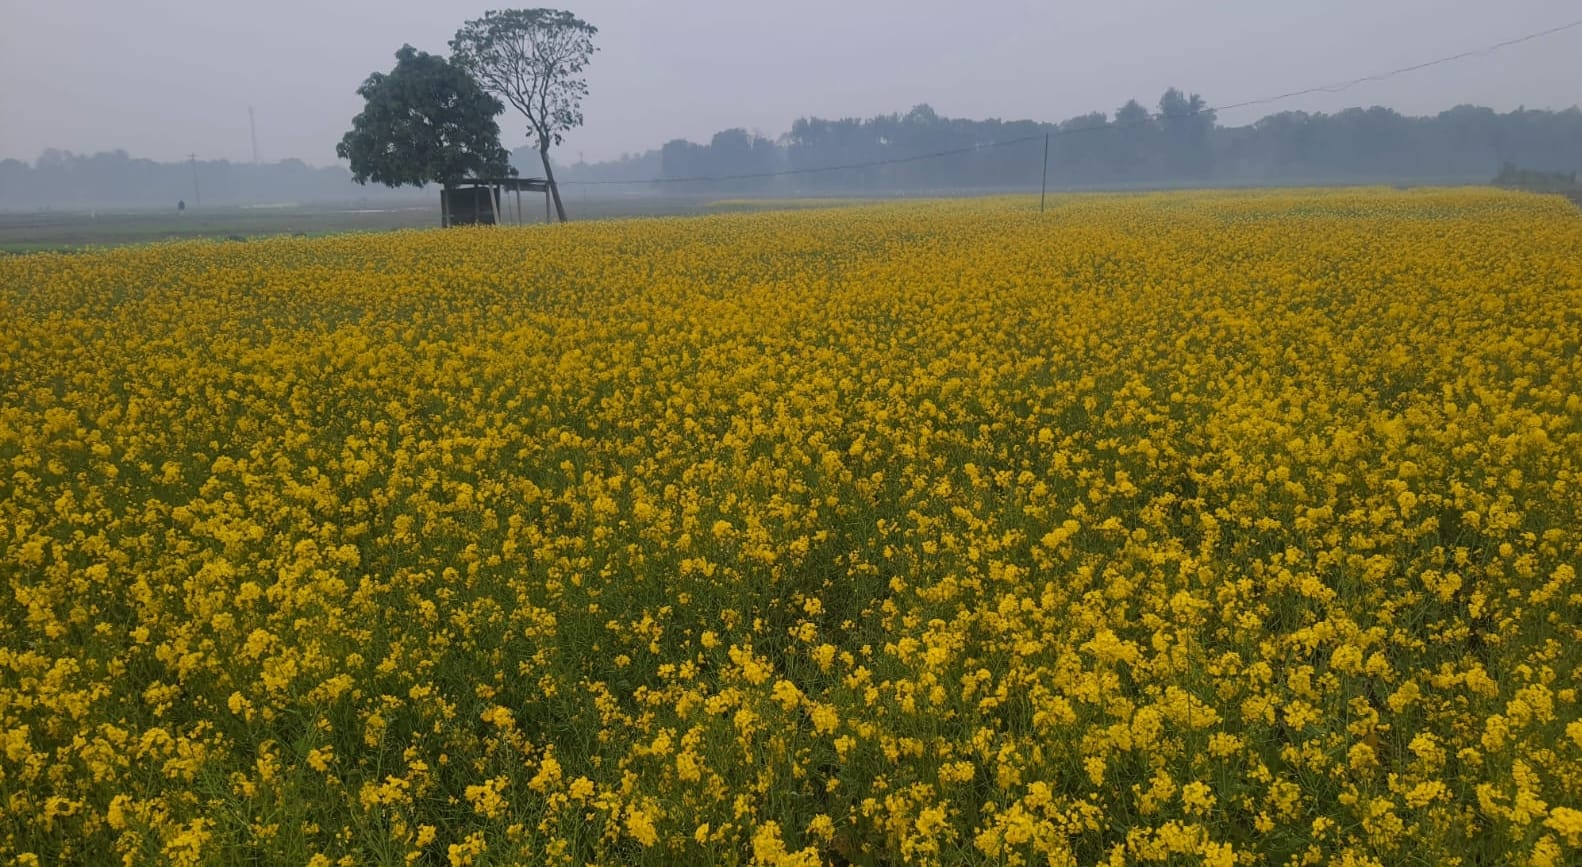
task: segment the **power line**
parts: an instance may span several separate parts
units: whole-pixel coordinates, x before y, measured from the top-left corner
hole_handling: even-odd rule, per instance
[[[904,157],[834,166],[813,167],[753,173],[707,176],[692,176],[677,178],[655,178],[639,180],[609,180],[561,181],[562,184],[601,185],[698,182],[711,181],[718,182],[821,173],[921,161],[1014,145],[1044,138],[1044,132],[1034,135],[1001,141],[978,144],[966,147],[931,152]]]
[[[1273,96],[1250,100],[1217,107],[1214,111],[1225,111],[1279,101],[1293,97],[1317,93],[1338,93],[1362,83],[1380,81],[1403,74],[1468,58],[1486,55],[1498,50],[1582,26],[1582,18],[1574,21],[1481,48],[1469,50],[1400,68],[1325,85],[1306,88]]]
[[[1057,137],[1127,128],[1158,120],[1173,121],[1276,102],[1312,93],[1338,93],[1360,84],[1379,81],[1427,68],[1486,54],[1582,26],[1582,18],[1567,23],[1476,49],[1468,50],[1403,67],[1347,80],[1234,103],[1202,108],[1179,114],[1149,116],[1146,121],[1125,124],[1107,123],[1103,126],[1056,128],[1044,133],[909,156],[838,165],[740,174],[616,180],[571,180],[559,182],[565,185],[630,185],[738,181],[862,169],[942,158],[1041,140],[1048,136]]]

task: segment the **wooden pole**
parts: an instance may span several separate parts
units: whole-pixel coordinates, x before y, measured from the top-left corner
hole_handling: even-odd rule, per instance
[[[1044,139],[1040,205],[1040,212],[1043,213],[1045,209],[1045,201],[1047,190],[1047,173],[1048,167],[1049,135],[1047,132]]]
[[[545,193],[545,211],[546,215],[545,222],[547,223],[552,222],[551,209],[551,195],[548,187],[546,184]]]

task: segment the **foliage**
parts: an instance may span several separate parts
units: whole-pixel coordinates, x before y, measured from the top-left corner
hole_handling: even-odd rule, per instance
[[[337,156],[349,161],[354,180],[363,184],[371,180],[389,186],[439,184],[452,186],[468,176],[500,176],[515,173],[509,166],[509,155],[499,142],[499,127],[494,119],[505,107],[487,93],[461,68],[440,57],[405,46],[396,53],[397,64],[389,74],[373,73],[356,92],[366,100],[365,108],[353,120],[353,127],[337,146]]]
[[[1492,182],[1495,186],[1541,192],[1574,193],[1582,193],[1582,185],[1578,184],[1576,172],[1548,172],[1522,168],[1506,162]]]
[[[842,119],[799,118],[777,143],[753,150],[753,172],[732,170],[741,163],[740,150],[674,140],[663,147],[672,157],[660,166],[664,177],[714,176],[790,169],[803,173],[775,179],[706,184],[712,191],[771,189],[778,193],[850,191],[922,191],[948,189],[1027,189],[1039,185],[1043,135],[1050,134],[1049,180],[1056,187],[1128,187],[1224,184],[1375,182],[1416,183],[1485,183],[1504,161],[1565,173],[1582,169],[1582,110],[1495,112],[1465,105],[1430,117],[1407,117],[1385,108],[1349,109],[1332,115],[1285,111],[1242,127],[1220,126],[1203,98],[1171,88],[1160,97],[1156,112],[1131,99],[1111,116],[1098,111],[1054,123],[942,117],[924,104],[906,113]],[[606,172],[603,165],[578,173],[578,178],[640,177],[644,174]],[[835,171],[826,168],[896,160],[890,164]],[[916,159],[944,151],[971,151],[942,158]],[[996,146],[1020,138],[1021,145]]]
[[[583,124],[580,102],[588,90],[582,74],[596,49],[592,41],[598,29],[565,10],[537,9],[489,11],[483,17],[466,22],[450,43],[454,62],[474,75],[485,88],[508,102],[527,119],[561,222],[567,219],[548,155],[550,147],[562,143],[564,133]]]
[[[196,173],[205,207],[269,202],[350,201],[362,197],[395,195],[356,187],[344,166],[312,167],[295,158],[256,164],[204,159],[188,162],[161,162],[133,157],[121,150],[86,155],[50,149],[31,164],[15,160],[0,160],[0,209],[49,208],[63,210],[126,206],[169,208],[173,212],[179,199],[194,207],[194,177]]]
[[[1582,170],[1582,110],[1520,110],[1502,113],[1466,105],[1431,117],[1407,117],[1383,108],[1345,110],[1335,114],[1280,113],[1245,126],[1213,126],[1208,133],[1210,171],[1164,146],[1181,121],[1153,119],[1136,128],[1152,143],[1136,161],[1109,115],[1098,111],[1051,124],[946,118],[921,105],[912,112],[841,120],[802,118],[777,143],[754,137],[746,161],[727,131],[726,145],[672,141],[669,167],[660,147],[610,162],[553,166],[554,175],[567,180],[608,182],[630,179],[759,173],[899,158],[1027,136],[1029,143],[940,160],[921,160],[878,168],[704,185],[665,185],[668,192],[841,193],[1037,187],[1043,133],[1053,133],[1049,179],[1056,188],[1267,183],[1485,183],[1505,161],[1537,171],[1569,173]],[[56,151],[33,163],[0,159],[0,208],[87,207],[118,205],[172,207],[177,199],[191,198],[192,176],[189,164],[132,159],[121,153],[78,155]],[[352,188],[343,168],[313,169],[294,161],[255,167],[219,161],[198,161],[205,204],[327,200],[346,201],[377,192]],[[512,154],[516,166],[537,172],[543,156],[535,147]],[[621,192],[653,191],[645,183]]]
[[[1582,550],[1582,222],[1560,201],[1506,191],[1349,191],[1057,198],[1044,216],[1026,198],[564,226],[172,245],[0,260],[0,458],[0,860],[8,863],[767,864],[1576,864],[1582,856],[1582,590],[1575,573]]]
[[[740,128],[717,132],[708,145],[698,145],[679,139],[666,143],[660,150],[661,170],[665,177],[715,177],[727,179],[711,184],[700,184],[688,189],[706,192],[715,189],[767,188],[773,180],[767,177],[752,178],[743,176],[764,175],[779,169],[774,142]]]

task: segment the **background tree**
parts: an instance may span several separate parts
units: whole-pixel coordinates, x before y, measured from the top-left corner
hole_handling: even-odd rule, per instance
[[[1164,169],[1168,177],[1176,181],[1208,178],[1212,174],[1214,157],[1210,138],[1215,126],[1216,116],[1200,95],[1194,93],[1189,96],[1172,86],[1161,97],[1158,104],[1159,112],[1157,122],[1162,139]]]
[[[598,30],[569,12],[551,9],[488,11],[484,17],[466,22],[450,43],[455,63],[470,72],[486,89],[508,102],[526,118],[537,147],[560,221],[565,222],[566,215],[549,157],[550,146],[562,143],[564,133],[582,124],[580,102],[589,89],[581,75],[595,50],[591,39]]]
[[[1202,138],[1175,135],[1192,126],[1176,119],[1180,102],[1162,99],[1150,165],[1163,167],[1149,179],[1142,179],[1117,148],[1118,131],[1107,114],[1096,111],[1055,124],[942,117],[921,105],[908,113],[844,119],[800,118],[778,142],[751,141],[752,172],[817,168],[914,156],[963,146],[1035,136],[1030,143],[943,159],[921,159],[868,168],[704,184],[649,184],[649,178],[740,174],[740,135],[727,129],[719,144],[678,142],[608,162],[556,166],[557,175],[585,181],[637,181],[608,191],[662,193],[705,189],[712,194],[771,191],[777,194],[890,190],[912,192],[1037,187],[1042,133],[1052,133],[1049,172],[1051,189],[1119,187],[1150,183],[1201,184],[1486,183],[1508,162],[1522,170],[1582,174],[1582,109],[1494,111],[1465,105],[1421,118],[1377,107],[1334,113],[1281,112],[1244,126],[1213,126],[1207,130],[1208,176],[1181,146],[1201,147]],[[33,161],[0,159],[0,209],[168,208],[192,195],[192,163],[143,160],[122,152],[77,154],[52,149]],[[402,190],[355,186],[345,164],[315,168],[295,159],[259,164],[198,159],[203,201],[214,204],[400,201]],[[540,155],[530,145],[516,152],[516,166],[538,165]],[[1187,118],[1208,125],[1206,108]]]
[[[709,144],[697,144],[679,139],[668,142],[660,149],[660,173],[665,178],[696,178],[702,176],[714,176],[716,180],[702,181],[689,185],[688,190],[708,192],[737,192],[770,189],[773,178],[768,176],[780,167],[780,150],[773,141],[741,128],[733,128],[716,132]]]
[[[468,175],[513,175],[508,153],[500,142],[496,117],[505,107],[481,88],[468,73],[445,59],[404,45],[396,54],[397,64],[389,74],[373,73],[356,92],[367,100],[364,110],[353,119],[353,127],[335,148],[339,157],[349,160],[354,180],[363,185],[370,180],[393,187],[407,184],[419,186],[433,182],[452,187]]]
[[[1158,124],[1149,111],[1133,98],[1117,110],[1111,127],[1112,145],[1108,153],[1110,166],[1115,177],[1122,183],[1137,183],[1152,180],[1154,173],[1153,161],[1157,147]]]

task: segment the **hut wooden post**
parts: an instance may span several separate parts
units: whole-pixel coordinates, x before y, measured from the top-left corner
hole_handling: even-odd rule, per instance
[[[480,178],[463,179],[464,187],[449,187],[442,190],[442,225],[453,226],[468,224],[482,224],[486,219],[494,225],[507,225],[512,218],[518,226],[525,224],[525,210],[521,194],[525,190],[529,192],[542,191],[545,195],[546,223],[553,220],[551,190],[543,180],[536,178]],[[458,192],[461,188],[467,190],[465,201],[458,201]],[[477,200],[479,192],[487,198],[487,206],[481,205]],[[452,210],[463,205],[467,207],[463,213]]]

